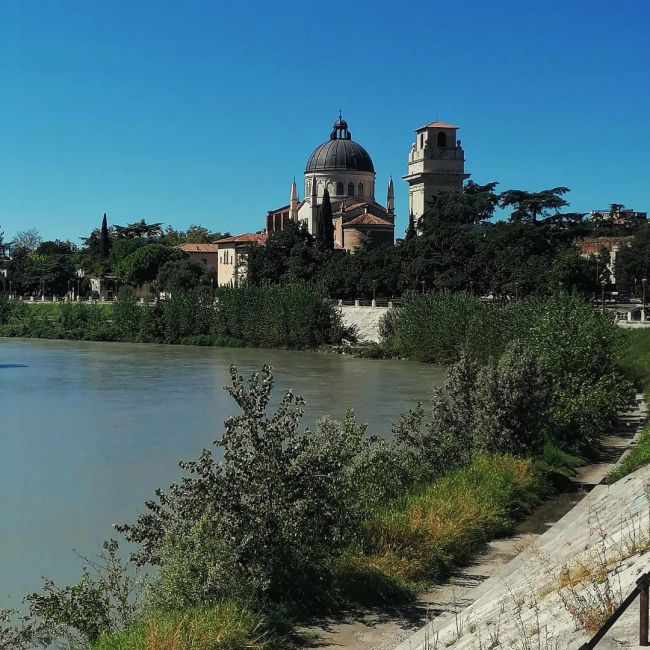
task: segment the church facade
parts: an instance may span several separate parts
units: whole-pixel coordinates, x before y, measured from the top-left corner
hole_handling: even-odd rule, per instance
[[[330,194],[336,248],[351,251],[367,244],[394,244],[395,212],[394,189],[392,178],[388,182],[385,206],[375,199],[376,172],[371,157],[364,147],[353,140],[347,123],[340,114],[327,141],[317,147],[308,158],[304,173],[303,200],[299,200],[295,178],[291,186],[289,204],[268,212],[266,219],[266,232],[270,233],[286,228],[289,222],[304,223],[311,234],[315,234],[325,190]],[[457,127],[443,122],[434,122],[416,130],[416,142],[412,145],[408,159],[408,174],[402,178],[409,183],[409,211],[417,221],[427,208],[428,203],[436,192],[462,189],[463,182],[468,176],[464,171],[464,152],[456,138]]]

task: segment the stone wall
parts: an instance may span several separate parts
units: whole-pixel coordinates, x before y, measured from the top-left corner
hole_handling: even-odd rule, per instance
[[[338,307],[341,311],[343,321],[345,325],[357,327],[359,341],[372,342],[379,342],[380,338],[379,333],[379,321],[388,312],[388,307],[346,306]]]

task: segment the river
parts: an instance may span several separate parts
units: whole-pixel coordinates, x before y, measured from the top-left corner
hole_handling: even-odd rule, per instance
[[[443,382],[443,368],[404,361],[355,359],[331,354],[249,349],[222,349],[151,345],[0,339],[0,608],[19,606],[22,595],[40,588],[42,575],[65,584],[78,578],[80,561],[74,551],[94,555],[103,540],[114,535],[112,523],[133,520],[145,499],[180,476],[177,461],[193,459],[222,433],[223,420],[237,411],[223,388],[229,381],[229,365],[236,364],[243,375],[270,363],[276,376],[276,399],[289,387],[307,400],[305,423],[310,425],[324,413],[339,417],[352,408],[373,434],[390,435],[391,424],[419,399],[427,400],[434,385]]]

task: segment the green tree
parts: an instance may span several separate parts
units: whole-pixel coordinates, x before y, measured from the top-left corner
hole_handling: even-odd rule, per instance
[[[146,223],[144,219],[124,226],[116,225],[113,227],[117,238],[154,240],[160,238],[162,234],[161,222],[151,223],[150,224]]]
[[[116,273],[121,281],[130,284],[140,286],[145,283],[155,281],[162,265],[171,260],[177,260],[185,258],[186,254],[181,251],[158,244],[145,244],[123,258],[117,266]]]
[[[414,216],[412,212],[409,215],[409,221],[407,229],[405,233],[405,238],[404,236],[405,241],[410,240],[417,236],[417,231],[416,229]]]
[[[635,285],[641,286],[643,278],[650,278],[650,224],[644,224],[637,230],[633,236],[630,246],[619,251],[617,255],[616,268],[616,281],[619,288],[629,291],[631,291]]]
[[[172,259],[166,262],[161,266],[157,276],[158,286],[160,290],[169,291],[185,291],[197,288],[200,284],[209,285],[210,281],[206,266],[200,262],[189,257],[179,259]]]
[[[107,217],[105,212],[102,219],[99,237],[98,254],[100,260],[106,260],[109,254],[111,245],[111,241],[107,224]]]
[[[561,186],[536,192],[530,192],[522,190],[507,190],[500,195],[499,204],[502,208],[513,207],[510,217],[511,222],[520,222],[538,224],[553,218],[559,214],[560,209],[569,204],[563,197],[570,189]]]
[[[334,230],[332,218],[332,210],[329,193],[326,187],[324,191],[322,204],[319,208],[317,221],[315,238],[316,248],[321,252],[333,251],[334,247]]]

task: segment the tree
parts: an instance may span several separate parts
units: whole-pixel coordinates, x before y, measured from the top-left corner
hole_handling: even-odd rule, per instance
[[[616,267],[616,279],[618,287],[630,291],[636,282],[640,287],[643,278],[650,278],[650,224],[643,224],[633,236],[630,246],[620,251],[617,256]]]
[[[304,222],[300,224],[290,221],[285,229],[270,233],[265,245],[252,244],[246,247],[244,256],[246,260],[247,280],[250,284],[258,285],[266,283],[281,283],[286,284],[295,282],[299,280],[312,281],[321,263],[321,257],[314,245],[314,238],[308,231]]]
[[[162,265],[168,261],[174,259],[182,259],[187,255],[180,250],[171,248],[158,244],[147,244],[138,248],[132,253],[124,258],[117,266],[116,273],[120,280],[128,284],[136,285],[140,286],[145,283],[155,280]]]
[[[189,257],[179,259],[170,259],[161,266],[157,276],[157,280],[159,289],[172,292],[181,290],[185,291],[193,289],[202,283],[209,284],[209,280],[206,267],[200,262]]]
[[[334,243],[335,237],[334,226],[332,216],[332,209],[328,190],[325,187],[323,201],[321,208],[321,218],[323,222],[325,235],[324,248],[325,251],[334,251]]]
[[[14,241],[14,248],[22,248],[31,251],[35,251],[41,243],[42,239],[37,228],[29,228],[31,229],[21,230],[17,232]]]
[[[408,241],[412,239],[417,236],[417,231],[415,225],[415,220],[412,211],[409,215],[409,221],[407,229],[405,233],[405,241]]]
[[[450,191],[440,192],[433,197],[427,210],[420,219],[419,230],[425,234],[429,234],[441,225],[456,226],[478,224],[488,220],[492,217],[499,198],[494,191],[497,183],[493,182],[481,185],[469,181],[461,191]]]
[[[106,213],[104,213],[100,230],[99,243],[99,248],[98,252],[100,260],[106,260],[108,257],[110,251],[111,241],[108,229],[107,222],[107,218]]]
[[[143,218],[140,221],[125,225],[126,226],[115,225],[114,228],[117,238],[136,239],[143,238],[149,240],[158,238],[162,236],[161,222],[147,224]]]
[[[63,241],[56,239],[58,240],[47,241],[40,243],[35,252],[42,255],[70,255],[78,251],[77,247],[71,241]]]
[[[327,188],[324,190],[323,201],[318,212],[318,217],[316,227],[316,246],[319,251],[326,252],[334,250],[334,230],[332,218],[332,210],[329,193]]]
[[[538,224],[556,216],[561,208],[565,207],[569,204],[562,196],[570,191],[567,187],[561,186],[537,192],[529,192],[521,190],[507,190],[500,195],[498,204],[503,208],[512,207],[514,208],[510,216],[510,221]]]

